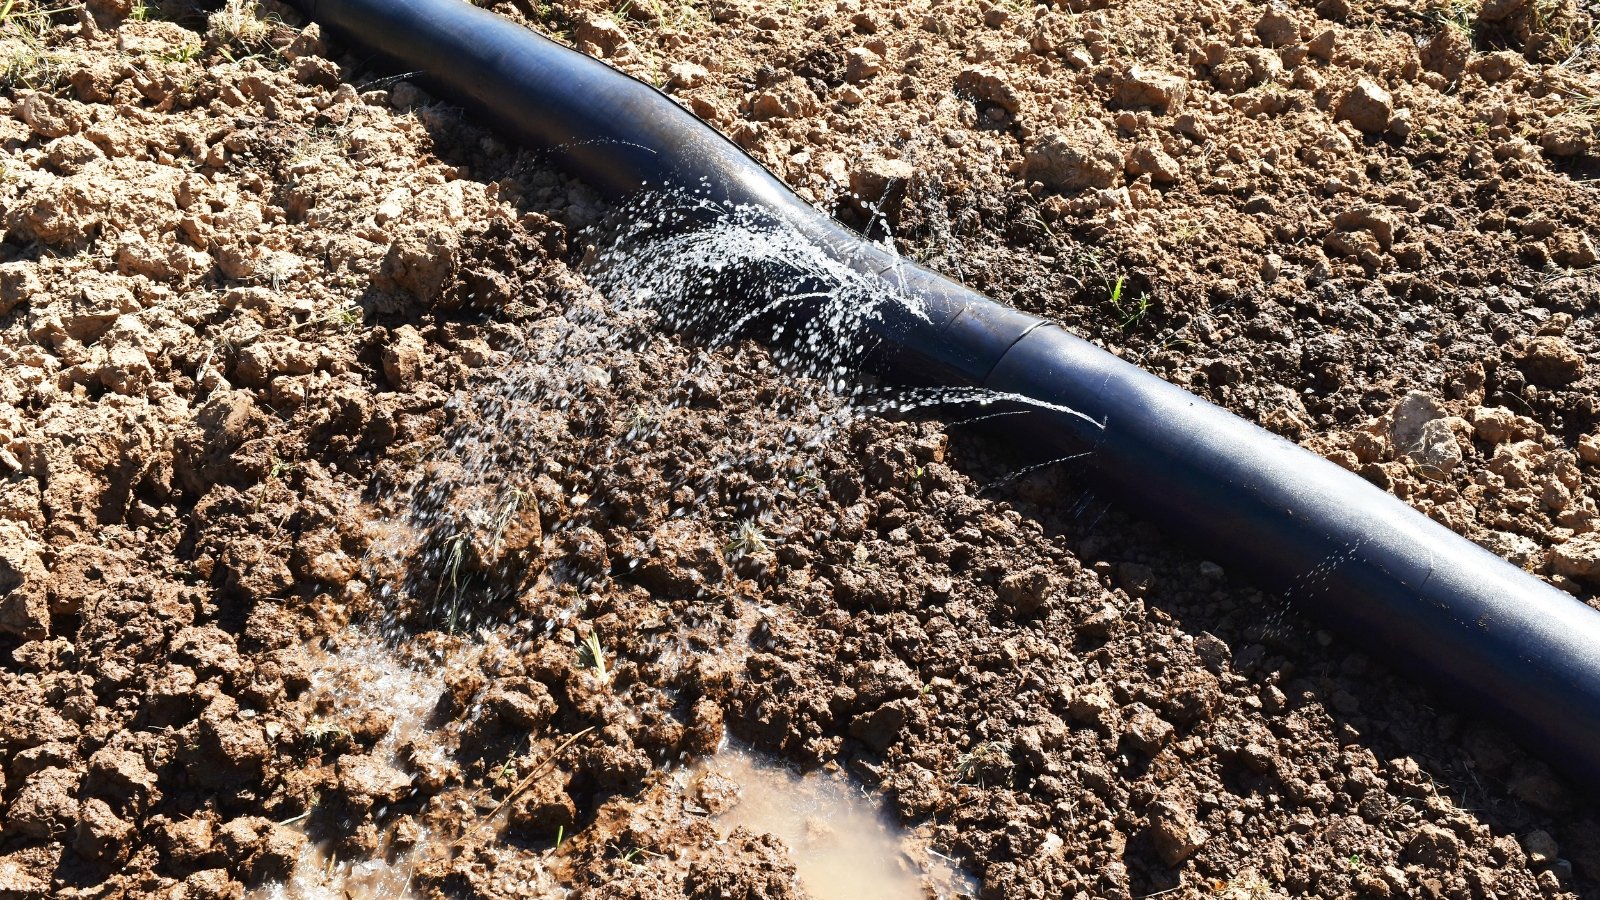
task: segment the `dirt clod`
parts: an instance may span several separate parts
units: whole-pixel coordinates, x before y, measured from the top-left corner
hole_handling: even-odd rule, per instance
[[[1068,131],[1047,131],[1032,141],[1025,155],[1025,171],[1029,178],[1039,181],[1051,189],[1065,191],[1110,187],[1122,172],[1125,163],[1122,154],[1106,129],[1093,119]]]
[[[1362,132],[1369,134],[1379,133],[1387,129],[1394,110],[1392,95],[1386,90],[1368,79],[1361,79],[1340,98],[1337,108],[1338,117],[1349,122]]]

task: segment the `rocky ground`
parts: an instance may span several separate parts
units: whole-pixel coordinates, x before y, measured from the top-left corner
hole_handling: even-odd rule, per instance
[[[662,335],[595,293],[582,267],[598,202],[447,105],[332,45],[283,6],[94,3],[88,9],[17,2],[0,11],[0,229],[0,897],[237,897],[291,877],[315,845],[333,860],[391,859],[416,896],[802,897],[785,846],[748,830],[723,841],[674,769],[732,737],[799,764],[845,770],[978,878],[984,897],[1289,896],[1580,897],[1600,892],[1600,821],[1592,799],[1493,727],[1466,716],[1079,485],[1064,467],[1009,480],[1013,462],[960,427],[839,415],[838,402],[747,345],[708,351]],[[1444,523],[1592,603],[1600,581],[1600,356],[1595,278],[1600,89],[1592,12],[1557,0],[1281,4],[693,3],[501,3],[506,14],[661,86],[820,205],[997,298],[1053,317],[1144,365],[1357,471]]]

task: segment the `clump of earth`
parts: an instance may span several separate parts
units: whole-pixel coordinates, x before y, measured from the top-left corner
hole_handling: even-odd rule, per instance
[[[790,846],[749,827],[724,836],[681,774],[731,738],[770,759],[847,778],[995,897],[1279,896],[1584,897],[1600,891],[1600,818],[1592,797],[1506,734],[1374,659],[1093,492],[1068,465],[1037,468],[959,423],[840,415],[839,401],[747,343],[713,349],[659,332],[594,289],[583,268],[605,208],[591,191],[278,5],[92,2],[86,7],[13,3],[0,21],[0,852],[0,897],[245,897],[315,882],[306,859],[391,867],[421,896],[803,897]],[[1121,355],[1357,472],[1435,519],[1592,605],[1600,584],[1600,343],[1595,282],[1600,78],[1594,13],[1568,0],[1386,3],[777,3],[499,3],[493,9],[659,86],[816,203],[909,256],[1015,306],[1052,317]]]

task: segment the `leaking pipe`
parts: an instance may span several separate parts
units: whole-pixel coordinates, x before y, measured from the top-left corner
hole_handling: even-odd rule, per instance
[[[1600,779],[1600,613],[1457,535],[1359,477],[1122,360],[1044,320],[1006,307],[920,267],[907,264],[808,205],[736,146],[652,87],[461,0],[299,0],[309,17],[464,105],[611,199],[624,200],[664,187],[694,191],[712,210],[754,205],[779,218],[839,259],[920,298],[925,316],[890,308],[875,323],[880,371],[909,382],[979,387],[1024,395],[1083,414],[1031,411],[1030,434],[1065,452],[1082,452],[1099,491],[1321,618],[1374,657],[1422,676],[1461,708],[1499,722],[1534,751],[1589,785]]]

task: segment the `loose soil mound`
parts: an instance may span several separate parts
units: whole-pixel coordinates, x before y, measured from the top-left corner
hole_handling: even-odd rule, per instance
[[[1585,896],[1600,890],[1600,829],[1592,801],[1498,731],[1426,692],[1093,495],[1068,466],[1011,478],[1016,462],[957,426],[836,417],[831,401],[751,347],[697,350],[607,308],[580,272],[596,200],[405,81],[366,68],[281,7],[206,10],[95,0],[88,10],[7,7],[0,148],[0,896],[229,897],[289,877],[313,840],[340,859],[404,859],[420,896],[801,897],[783,845],[749,832],[723,842],[666,771],[733,735],[799,764],[843,767],[982,880],[984,896]],[[1124,355],[1357,471],[1464,534],[1591,602],[1600,577],[1594,174],[1600,162],[1593,18],[1570,2],[1232,4],[774,4],[662,2],[498,6],[498,10],[660,85],[821,205],[1003,301],[1052,316]],[[357,672],[371,658],[370,678],[424,704],[389,704]]]

